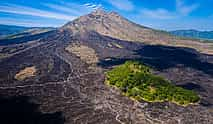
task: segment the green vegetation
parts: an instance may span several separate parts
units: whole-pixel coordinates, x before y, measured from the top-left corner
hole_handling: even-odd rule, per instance
[[[150,102],[160,102],[169,101],[175,103],[179,105],[183,105],[185,106],[191,103],[199,102],[199,98],[197,94],[193,91],[184,89],[180,87],[178,87],[172,84],[168,81],[161,77],[153,75],[150,71],[151,69],[148,67],[144,65],[139,62],[131,61],[127,61],[126,63],[117,67],[106,73],[106,83],[112,86],[115,86],[121,90],[125,95],[140,101],[140,100],[144,100]]]

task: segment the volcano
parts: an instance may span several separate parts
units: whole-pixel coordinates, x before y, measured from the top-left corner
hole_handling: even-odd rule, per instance
[[[10,44],[0,46],[0,106],[1,123],[26,123],[77,124],[158,124],[197,124],[211,124],[213,119],[213,93],[213,55],[212,43],[205,43],[188,39],[184,39],[173,36],[166,32],[139,25],[132,22],[115,12],[107,12],[101,9],[99,9],[91,13],[80,17],[55,30],[53,30],[37,35],[32,35],[20,38],[10,39]],[[105,85],[105,72],[115,66],[123,63],[128,60],[135,60],[140,61],[153,68],[153,73],[162,76],[176,85],[188,89],[192,90],[199,94],[201,101],[195,105],[191,105],[184,107],[169,102],[151,103],[144,101],[135,101],[123,95],[118,89]],[[3,40],[0,42],[8,42],[8,40]]]

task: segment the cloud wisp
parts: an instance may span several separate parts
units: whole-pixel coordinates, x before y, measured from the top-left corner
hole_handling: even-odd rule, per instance
[[[63,12],[64,12],[74,15],[79,16],[77,15],[83,14],[81,12],[76,10],[77,9],[72,9],[71,7],[63,6],[65,5],[52,4],[46,3],[48,4],[43,4],[49,8]]]
[[[170,11],[166,9],[162,8],[153,9],[149,9],[145,8],[141,10],[141,15],[146,17],[158,19],[172,19],[180,17],[187,16],[199,7],[199,5],[195,3],[190,5],[185,5],[184,1],[182,0],[176,0],[175,3],[176,10],[174,11]]]
[[[19,5],[12,4],[0,5],[0,12],[10,13],[15,14],[26,15],[40,17],[57,19],[62,20],[72,20],[81,15],[89,12],[99,8],[103,6],[100,4],[97,5],[95,4],[88,3],[81,5],[70,3],[61,5],[59,4],[55,4],[45,3],[47,4],[42,4],[45,6],[54,10],[56,11],[45,10]]]
[[[11,13],[16,14],[27,15],[41,17],[47,18],[51,18],[63,20],[72,20],[77,17],[74,16],[68,15],[67,15],[59,13],[47,11],[46,10],[42,10],[35,8],[18,5],[10,4],[8,5],[1,5],[0,8],[0,12]]]
[[[14,15],[25,16],[29,16],[29,18],[26,18],[26,17],[20,20],[9,18],[1,18],[0,23],[3,24],[14,24],[27,26],[60,26],[68,21],[70,21],[84,14],[86,14],[92,11],[101,7],[103,6],[100,4],[97,5],[95,4],[88,3],[82,4],[59,2],[58,4],[50,3],[42,3],[41,5],[42,9],[38,8],[31,7],[22,5],[12,4],[6,4],[0,5],[0,12],[7,13]],[[31,19],[31,17],[35,17],[40,20],[39,18],[41,18],[41,20],[46,20],[48,21],[42,22],[38,22],[37,20]],[[56,24],[49,24],[53,22]]]
[[[184,15],[184,16],[189,14],[195,10],[199,7],[199,4],[194,3],[194,4],[189,5],[185,5],[184,1],[182,0],[176,0],[176,11],[183,15]]]
[[[130,11],[134,9],[134,7],[133,3],[129,0],[108,0],[106,1],[115,7],[121,10]]]
[[[16,25],[30,27],[58,27],[63,25],[64,23],[65,25],[65,22],[61,20],[59,20],[55,23],[51,23],[51,20],[50,22],[51,18],[50,20],[43,19],[45,20],[28,19],[19,19],[8,17],[3,17],[5,18],[0,18],[0,24],[11,25]]]
[[[73,3],[69,3],[55,4],[48,3],[43,5],[45,6],[52,9],[57,11],[58,13],[58,11],[71,15],[80,16],[84,14],[88,13],[101,7],[103,6],[100,4],[96,5],[96,4],[89,3],[81,4],[83,5]]]
[[[89,9],[95,10],[99,8],[102,8],[102,5],[101,4],[95,5],[97,4],[88,3],[86,3],[83,5]]]
[[[172,13],[165,9],[159,8],[155,10],[145,9],[144,8],[141,12],[142,15],[147,17],[161,19],[171,19],[176,17],[177,16],[173,13]]]

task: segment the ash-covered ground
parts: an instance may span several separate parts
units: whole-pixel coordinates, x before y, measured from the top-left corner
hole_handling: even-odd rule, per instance
[[[140,43],[136,43],[124,41],[101,35],[95,32],[89,32],[82,34],[73,36],[71,31],[56,31],[48,34],[44,37],[35,42],[30,42],[14,45],[4,46],[0,46],[0,52],[3,57],[0,60],[0,123],[11,124],[19,123],[34,124],[120,124],[178,124],[212,124],[213,122],[213,92],[213,56],[205,55],[198,52],[192,49],[187,48],[163,46],[157,45],[147,45]],[[179,86],[196,91],[201,98],[200,102],[196,105],[190,105],[186,107],[179,106],[168,102],[162,103],[149,103],[142,101],[138,102],[122,95],[120,91],[104,84],[105,77],[104,73],[108,70],[119,64],[123,63],[127,60],[139,60],[150,66],[154,69],[154,73],[162,76]],[[33,67],[37,68],[35,74],[29,77],[24,77],[22,81],[15,79],[15,75],[27,67]],[[71,52],[65,49],[69,46],[85,46],[81,48],[93,49],[95,53],[82,57],[81,51]],[[97,58],[97,62],[92,64],[87,62],[87,57]]]

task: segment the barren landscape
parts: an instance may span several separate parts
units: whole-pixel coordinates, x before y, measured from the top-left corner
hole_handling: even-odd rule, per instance
[[[128,25],[122,23],[128,21],[114,13],[107,13],[98,11],[82,17],[54,31],[47,32],[34,40],[33,36],[31,42],[21,42],[20,44],[4,45],[0,46],[0,113],[1,117],[5,123],[30,123],[34,124],[38,123],[49,124],[136,124],[212,124],[213,116],[213,80],[213,56],[204,51],[212,51],[209,44],[207,50],[205,46],[197,45],[204,49],[196,48],[196,44],[204,44],[193,41],[189,41],[190,44],[195,42],[195,46],[188,48],[185,44],[183,48],[178,45],[169,45],[163,46],[162,43],[155,42],[160,37],[164,37],[160,40],[167,42],[172,42],[173,40],[171,36],[160,34],[160,36],[152,37],[144,34],[154,35],[148,31],[152,30],[144,27],[131,28],[140,32],[145,30],[138,39],[131,39],[121,36],[105,27],[101,26],[93,26],[98,29],[85,28],[84,24],[93,24],[94,20],[98,24],[112,24],[119,25],[119,23],[127,26],[132,23],[128,22]],[[140,61],[154,69],[153,73],[161,76],[169,80],[176,85],[196,92],[201,99],[197,104],[184,107],[168,102],[154,103],[143,101],[135,101],[123,95],[118,89],[105,85],[105,72],[123,63],[128,60],[135,60]],[[126,31],[125,28],[110,28],[120,32],[119,30]],[[102,33],[106,30],[115,34],[104,35],[108,32]],[[114,21],[106,22],[111,16]],[[77,23],[79,30],[73,27]],[[20,116],[20,110],[24,113]],[[178,43],[182,44],[182,39]],[[12,110],[13,114],[9,114]],[[200,54],[199,50],[203,51]],[[146,43],[152,41],[150,44]]]

